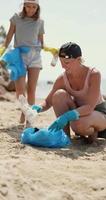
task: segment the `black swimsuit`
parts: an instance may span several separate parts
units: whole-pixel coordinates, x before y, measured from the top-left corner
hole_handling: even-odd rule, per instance
[[[105,114],[106,114],[106,101],[102,102],[102,103],[97,105],[94,110],[101,112]]]
[[[106,114],[106,101],[102,102],[102,103],[97,105],[94,110],[98,111],[102,113]],[[106,129],[102,131],[99,131],[98,133],[98,137],[102,138],[106,138]]]

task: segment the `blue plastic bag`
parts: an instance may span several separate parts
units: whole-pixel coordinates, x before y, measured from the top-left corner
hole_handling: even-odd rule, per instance
[[[22,54],[27,54],[30,50],[30,48],[28,47],[18,47],[16,48],[15,48],[6,52],[0,59],[6,63],[6,67],[10,72],[10,79],[14,81],[19,79],[21,77],[26,75],[26,71],[22,57]]]
[[[36,129],[32,128],[27,128],[22,132],[21,137],[21,143],[25,144],[29,144],[29,145],[41,147],[56,148],[61,148],[69,146],[71,144],[71,140],[70,139],[65,133],[62,129],[58,131],[50,130],[47,129],[49,128],[43,128],[39,130],[40,129],[34,128]]]

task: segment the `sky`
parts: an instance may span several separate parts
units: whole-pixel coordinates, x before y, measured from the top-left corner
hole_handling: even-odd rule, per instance
[[[44,41],[47,46],[59,48],[63,44],[67,42],[75,42],[79,44],[82,50],[83,55],[83,59],[86,60],[84,64],[91,67],[95,67],[101,71],[102,77],[106,79],[106,21],[106,0],[73,0],[75,1],[69,0],[39,0],[41,9],[41,17],[44,21],[45,26],[45,30]],[[3,25],[8,32],[9,20],[14,13],[19,11],[21,7],[22,0],[0,0],[1,4],[0,9],[0,26]],[[42,51],[42,57],[43,69],[40,74],[40,79],[45,80],[55,80],[58,75],[62,72],[62,69],[59,60],[55,68],[50,65],[52,58],[52,54]]]

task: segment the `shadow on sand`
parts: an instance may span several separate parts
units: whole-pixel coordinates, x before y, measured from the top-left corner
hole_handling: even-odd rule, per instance
[[[92,153],[93,157],[95,153],[96,154],[100,152],[104,152],[105,151],[106,143],[106,139],[102,139],[98,138],[97,140],[98,141],[93,144],[85,144],[83,140],[79,138],[73,138],[72,141],[72,145],[68,146],[70,147],[58,149],[59,148],[45,148],[32,146],[32,148],[35,148],[39,150],[39,151],[43,151],[49,154],[53,153],[59,155],[60,157],[64,157],[74,159],[78,159],[78,157],[86,157],[86,159],[90,159],[89,158]],[[1,132],[8,134],[12,138],[16,139],[17,142],[20,142],[20,136],[24,128],[24,126],[22,125],[18,125],[16,126],[12,126],[8,128],[1,128],[0,131]],[[26,144],[25,146],[27,146]]]

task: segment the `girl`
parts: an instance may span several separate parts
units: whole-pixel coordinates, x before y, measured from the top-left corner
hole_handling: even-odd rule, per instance
[[[31,105],[35,103],[35,95],[36,87],[39,75],[40,69],[42,69],[41,59],[40,52],[41,48],[43,48],[43,44],[44,26],[44,21],[40,19],[40,8],[39,1],[37,0],[24,0],[23,7],[22,11],[18,14],[14,14],[12,18],[10,20],[10,27],[4,44],[4,48],[7,48],[12,39],[12,38],[14,34],[14,47],[16,47],[25,46],[30,47],[30,51],[26,54],[22,55],[23,60],[27,70],[27,76],[28,74],[27,81],[27,95],[28,103]],[[18,98],[20,94],[26,95],[25,94],[26,89],[26,85],[25,83],[26,77],[22,77],[16,81],[15,82],[16,92],[17,98]],[[25,120],[23,113],[21,115],[20,121],[22,124]]]

